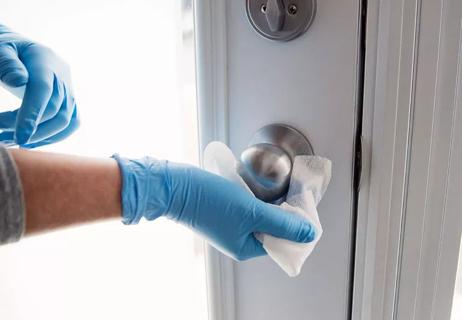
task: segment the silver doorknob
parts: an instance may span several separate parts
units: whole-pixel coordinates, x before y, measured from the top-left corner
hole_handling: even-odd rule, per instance
[[[305,136],[295,129],[289,126],[281,124],[271,124],[262,128],[254,135],[249,144],[249,147],[242,152],[238,166],[238,172],[257,198],[269,203],[279,203],[284,200],[288,189],[292,170],[292,166],[295,156],[300,155],[313,155],[313,150],[311,144]]]

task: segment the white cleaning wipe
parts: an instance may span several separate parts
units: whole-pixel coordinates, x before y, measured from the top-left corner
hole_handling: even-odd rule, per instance
[[[305,244],[293,242],[266,234],[255,234],[256,238],[260,241],[270,257],[291,277],[297,276],[300,272],[303,265],[306,259],[311,253],[322,235],[322,228],[316,207],[327,189],[331,176],[331,163],[328,159],[317,156],[297,156],[294,161],[288,193],[285,202],[281,204],[281,208],[290,212],[301,216],[308,220],[316,229],[316,236],[314,241]],[[226,145],[220,142],[212,142],[206,148],[204,152],[204,165],[205,169],[213,173],[220,175],[229,180],[242,186],[251,193],[249,188],[237,172],[237,161],[232,152]]]

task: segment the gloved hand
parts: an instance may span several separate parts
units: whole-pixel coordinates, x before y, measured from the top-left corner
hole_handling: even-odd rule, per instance
[[[278,207],[262,202],[251,195],[241,187],[221,177],[195,167],[147,158],[136,160],[125,159],[115,155],[122,174],[122,193],[123,223],[128,224],[137,224],[142,217],[151,220],[164,216],[187,226],[203,235],[218,249],[237,260],[243,260],[267,254],[261,244],[254,236],[254,232],[261,232],[293,241],[306,243],[315,239],[315,228],[306,220],[296,215],[284,211]]]
[[[0,135],[0,141],[9,144],[17,144],[21,146],[30,148],[56,142],[65,138],[77,129],[79,122],[75,100],[73,95],[69,67],[50,49],[26,39],[0,24],[0,81],[9,88],[19,88],[26,85],[25,91],[22,103],[18,110],[0,113],[0,129],[4,130]]]

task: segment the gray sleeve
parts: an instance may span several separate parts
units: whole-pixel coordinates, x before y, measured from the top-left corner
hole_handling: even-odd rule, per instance
[[[17,169],[14,161],[11,157],[8,151],[4,146],[0,144],[0,245],[12,242],[19,241],[25,229],[25,208],[21,183]]]

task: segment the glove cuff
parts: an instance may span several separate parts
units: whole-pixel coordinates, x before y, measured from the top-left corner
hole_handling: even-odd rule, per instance
[[[122,177],[122,189],[121,193],[122,205],[122,223],[129,225],[138,223],[142,217],[148,220],[153,220],[163,215],[166,211],[169,205],[170,199],[170,193],[166,178],[166,161],[162,161],[152,158],[147,157],[135,160],[120,157],[118,154],[114,154],[111,158],[115,159],[119,166]]]

